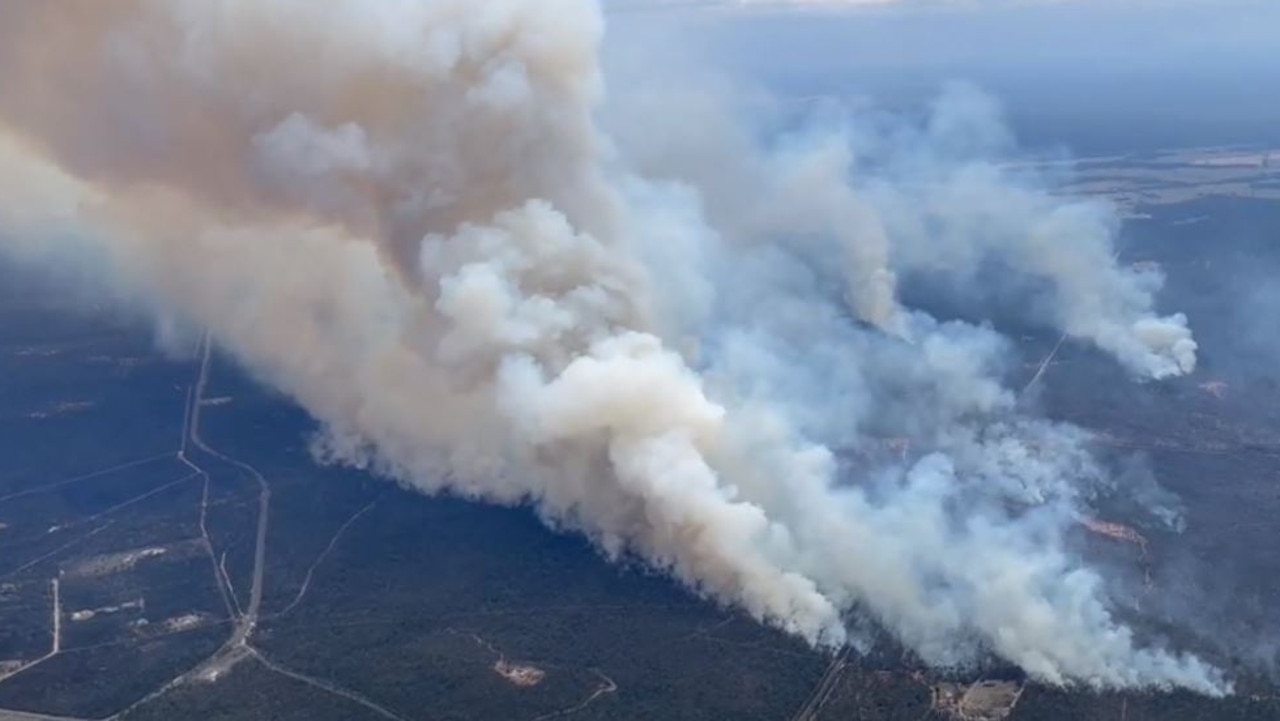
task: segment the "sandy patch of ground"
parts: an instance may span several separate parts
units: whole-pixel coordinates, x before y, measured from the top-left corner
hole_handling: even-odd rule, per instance
[[[1009,716],[1015,708],[1023,689],[1022,684],[1014,681],[983,680],[970,685],[946,683],[939,684],[933,688],[933,704],[935,709],[953,718],[968,721],[1001,721]]]
[[[24,347],[13,352],[14,357],[53,357],[63,352],[58,348],[44,347]]]
[[[98,616],[109,615],[129,610],[143,610],[145,607],[144,599],[138,598],[136,600],[113,606],[106,606],[93,609],[86,609],[75,611],[69,614],[70,620],[74,622],[83,622],[88,621]]]
[[[29,418],[42,420],[66,415],[86,410],[93,407],[96,403],[89,401],[63,401],[44,409],[27,414]]]
[[[188,630],[195,628],[203,624],[205,620],[204,614],[193,613],[167,619],[161,623],[162,627],[167,631],[172,632],[176,632]]]
[[[545,677],[545,671],[533,666],[510,663],[500,658],[493,666],[493,670],[509,682],[520,687],[532,687],[540,683]]]
[[[79,562],[64,569],[65,575],[69,577],[95,577],[117,573],[128,570],[145,560],[162,556],[169,552],[166,547],[150,547],[128,551],[97,556]]]

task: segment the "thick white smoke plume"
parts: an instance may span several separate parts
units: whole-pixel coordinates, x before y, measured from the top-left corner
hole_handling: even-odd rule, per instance
[[[177,322],[210,329],[217,343],[262,379],[295,397],[326,429],[317,451],[332,460],[368,465],[424,492],[449,491],[501,503],[532,502],[551,523],[582,530],[611,555],[636,554],[702,592],[819,644],[844,644],[849,610],[869,613],[930,662],[947,665],[990,651],[1044,680],[1106,687],[1179,686],[1214,694],[1226,689],[1218,673],[1195,658],[1143,645],[1113,617],[1101,577],[1070,552],[1063,535],[1109,478],[1085,450],[1082,431],[1022,415],[999,379],[1009,347],[990,327],[932,318],[901,303],[900,279],[924,273],[976,294],[975,275],[988,262],[1035,288],[1032,318],[1111,353],[1138,377],[1159,378],[1191,371],[1196,348],[1181,316],[1157,317],[1152,295],[1161,280],[1115,265],[1111,244],[1116,224],[1105,208],[1055,199],[980,158],[1002,140],[981,98],[960,91],[942,100],[927,127],[910,137],[814,128],[765,145],[712,96],[606,91],[599,60],[604,21],[590,0],[124,0],[0,3],[0,248],[12,256],[78,263]],[[912,454],[884,452],[890,438],[910,438]]]

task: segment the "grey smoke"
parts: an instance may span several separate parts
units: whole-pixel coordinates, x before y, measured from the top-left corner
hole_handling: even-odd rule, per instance
[[[1064,535],[1112,477],[1086,450],[1083,430],[1024,415],[1001,380],[1011,348],[991,326],[936,319],[900,301],[899,275],[924,269],[949,274],[963,289],[979,264],[993,258],[1049,289],[1048,325],[1109,353],[1139,378],[1161,378],[1191,371],[1196,347],[1181,315],[1158,316],[1152,298],[1159,281],[1113,262],[1114,217],[1104,205],[1058,199],[985,157],[1006,137],[983,98],[962,90],[942,98],[923,131],[887,138],[849,125],[813,124],[766,143],[736,112],[733,90],[699,92],[604,81],[601,8],[589,0],[464,0],[308,3],[297,0],[68,1],[0,5],[0,235],[5,253],[67,263],[88,253],[122,293],[188,325],[209,328],[216,342],[259,378],[294,397],[325,429],[316,451],[323,459],[369,467],[415,489],[535,506],[548,522],[587,533],[608,556],[638,555],[694,589],[821,645],[847,642],[846,612],[862,608],[932,664],[956,664],[990,651],[1045,681],[1107,688],[1176,686],[1219,695],[1229,689],[1219,672],[1192,656],[1141,643],[1113,616],[1103,577],[1070,551]],[[910,453],[885,453],[892,438],[910,439]]]

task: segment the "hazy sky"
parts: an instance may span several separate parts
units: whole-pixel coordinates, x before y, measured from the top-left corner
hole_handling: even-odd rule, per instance
[[[1280,123],[1280,2],[1272,0],[901,0],[882,2],[859,0],[613,0],[613,28],[618,36],[645,30],[677,34],[718,65],[793,93],[849,92],[870,93],[890,102],[923,98],[941,83],[953,79],[973,80],[1001,97],[1014,115],[1065,117],[1112,116],[1117,126],[1159,122],[1165,125],[1263,135]]]

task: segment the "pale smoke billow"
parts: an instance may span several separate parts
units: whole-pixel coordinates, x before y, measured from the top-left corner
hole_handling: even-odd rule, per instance
[[[991,652],[1045,681],[1102,687],[1175,686],[1216,694],[1229,689],[1219,673],[1196,658],[1142,643],[1115,617],[1103,578],[1067,547],[1066,533],[1111,482],[1078,429],[1024,415],[1001,380],[1010,347],[991,327],[934,319],[901,303],[901,279],[922,273],[978,295],[977,268],[993,261],[1036,292],[1027,317],[1108,352],[1140,379],[1180,375],[1194,368],[1196,346],[1181,315],[1157,316],[1152,300],[1161,278],[1116,265],[1112,241],[1117,222],[1105,207],[1056,199],[980,158],[1003,141],[984,99],[960,90],[943,97],[926,126],[904,140],[846,128],[797,131],[767,146],[714,94],[648,92],[627,82],[610,87],[600,67],[603,12],[590,0],[331,0],[63,0],[0,4],[0,247],[13,259],[77,265],[82,276],[105,279],[123,302],[142,303],[168,324],[209,329],[218,345],[262,380],[296,398],[324,427],[315,450],[326,460],[365,465],[424,492],[451,492],[499,503],[533,503],[550,524],[587,533],[608,556],[638,555],[698,591],[822,646],[846,643],[851,610],[871,615],[930,663],[957,664]],[[890,438],[910,438],[910,454],[884,452]]]

